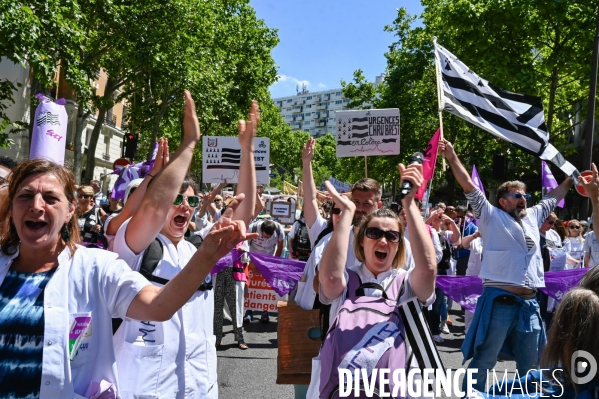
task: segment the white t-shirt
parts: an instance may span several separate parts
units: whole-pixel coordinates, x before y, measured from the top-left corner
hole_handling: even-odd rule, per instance
[[[258,238],[250,240],[250,252],[265,254],[273,256],[275,255],[277,248],[278,242],[285,240],[285,233],[283,228],[278,222],[274,222],[276,226],[275,231],[270,238],[264,238],[261,232],[261,225],[266,221],[262,220],[256,220],[249,225],[248,231],[260,234]]]
[[[594,231],[590,231],[585,240],[583,248],[585,254],[590,254],[589,267],[593,267],[599,264],[599,244],[597,241],[596,236]]]
[[[467,276],[476,276],[480,273],[482,261],[483,241],[481,237],[478,237],[470,242],[470,246],[467,249],[471,250],[470,254],[467,268],[466,273]]]
[[[441,260],[443,256],[443,252],[441,244],[437,233],[433,228],[429,228],[429,232],[435,249],[436,262],[439,263]],[[407,226],[405,227],[404,228],[404,236],[409,242],[409,231]],[[451,245],[451,241],[449,240],[448,242],[450,246]]]
[[[570,237],[565,239],[563,243],[569,255],[573,258],[578,260],[583,261],[584,257],[584,244],[585,240],[583,238],[582,240],[577,237]],[[580,263],[579,265],[575,267],[581,267]]]
[[[185,398],[189,397],[218,398],[217,369],[217,361],[213,331],[214,299],[214,290],[195,291],[187,302],[170,320],[163,322],[144,322],[126,318],[115,336],[120,387],[119,394],[124,399],[136,397]],[[152,274],[171,281],[187,264],[196,251],[195,246],[183,239],[175,246],[165,235],[157,234],[163,248],[163,257]],[[130,219],[119,228],[114,241],[114,249],[121,259],[125,260],[134,271],[139,271],[145,250],[136,255],[126,244],[125,235]],[[151,345],[139,346],[133,343],[143,330],[155,341]]]
[[[316,220],[313,224],[312,226],[308,226],[308,227],[309,238],[311,243],[312,248],[314,248],[316,240],[322,231],[325,230],[328,225],[328,220],[323,218],[322,216],[318,215]]]
[[[549,229],[545,234],[541,233],[540,234],[540,235],[545,237],[547,241],[552,241],[555,245],[557,247],[562,247],[563,245],[561,238],[557,232],[551,229]]]

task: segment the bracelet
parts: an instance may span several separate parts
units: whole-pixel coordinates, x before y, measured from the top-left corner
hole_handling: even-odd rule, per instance
[[[149,176],[153,179],[155,176],[150,174],[149,172],[146,176],[146,177]]]

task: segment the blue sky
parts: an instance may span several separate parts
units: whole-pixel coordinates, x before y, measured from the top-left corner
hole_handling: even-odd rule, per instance
[[[384,54],[395,39],[392,33],[384,32],[384,26],[393,22],[397,15],[397,8],[406,7],[410,14],[418,14],[423,10],[419,0],[402,0],[398,1],[380,0],[302,0],[298,1],[280,0],[251,0],[250,4],[255,8],[258,18],[263,19],[269,27],[278,29],[280,43],[273,51],[273,57],[278,67],[279,81],[272,85],[270,89],[272,98],[295,95],[296,85],[306,84],[311,92],[341,87],[340,80],[352,81],[354,70],[362,69],[367,79],[374,81],[375,77],[384,72],[386,65]]]

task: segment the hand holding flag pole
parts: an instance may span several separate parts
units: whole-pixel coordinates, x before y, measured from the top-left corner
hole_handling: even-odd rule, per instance
[[[435,51],[435,57],[436,79],[437,84],[438,104],[438,112],[440,127],[439,126],[440,136],[440,140],[444,140],[443,129],[443,121],[442,114],[444,107],[444,101],[443,92],[440,84],[442,77],[440,67],[440,60]],[[442,170],[446,172],[446,165],[445,158],[444,154],[442,154]],[[436,35],[433,38],[433,42],[436,46],[437,39]]]

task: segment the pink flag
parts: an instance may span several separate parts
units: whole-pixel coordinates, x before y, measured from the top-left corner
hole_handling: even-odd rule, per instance
[[[422,167],[423,171],[424,182],[416,194],[415,198],[422,200],[428,181],[432,179],[434,175],[435,166],[438,152],[438,145],[440,137],[440,129],[438,129],[431,139],[429,143],[424,151],[423,155],[424,155]]]

